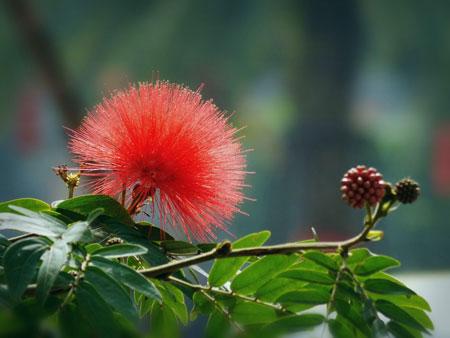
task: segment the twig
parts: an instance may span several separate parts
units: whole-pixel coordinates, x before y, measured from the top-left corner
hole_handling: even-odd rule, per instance
[[[177,278],[169,275],[168,280],[170,281],[190,288],[195,290],[213,293],[227,296],[231,296],[250,302],[257,303],[281,312],[287,313],[292,312],[287,309],[281,305],[263,301],[257,298],[244,295],[230,291],[209,287],[198,284],[193,284],[183,280]]]
[[[81,264],[80,269],[79,269],[77,274],[73,283],[71,284],[70,289],[61,305],[60,304],[60,309],[61,309],[69,302],[72,295],[76,290],[79,285],[79,284],[84,276],[84,274],[86,270],[90,260],[90,256],[88,253],[85,258]]]
[[[293,243],[289,243],[277,245],[236,249],[229,248],[228,250],[224,250],[224,245],[230,242],[225,242],[208,252],[181,260],[174,261],[147,269],[138,271],[145,276],[153,278],[163,275],[168,275],[181,269],[187,266],[197,264],[218,258],[229,258],[253,256],[263,256],[279,254],[288,254],[297,253],[305,250],[318,249],[322,250],[341,249],[347,250],[353,246],[361,242],[366,240],[366,236],[376,223],[366,222],[362,231],[357,235],[349,239],[342,241],[323,242]]]

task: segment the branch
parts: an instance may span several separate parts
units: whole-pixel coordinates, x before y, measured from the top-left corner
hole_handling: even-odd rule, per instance
[[[193,284],[189,282],[182,280],[172,276],[169,276],[168,279],[171,282],[179,284],[190,288],[197,291],[202,291],[202,292],[218,294],[228,296],[232,296],[250,302],[260,304],[273,309],[279,311],[286,313],[293,313],[285,308],[280,304],[276,304],[268,302],[263,301],[255,297],[248,296],[237,293],[230,291],[209,287],[198,284]]]
[[[366,240],[366,236],[376,223],[379,218],[369,216],[366,220],[363,230],[357,235],[349,239],[342,241],[321,242],[299,243],[289,243],[269,246],[244,248],[240,249],[232,249],[229,242],[223,242],[211,251],[181,260],[173,261],[169,263],[138,271],[145,276],[152,278],[169,275],[185,267],[216,259],[255,256],[263,256],[279,254],[289,254],[301,252],[305,250],[317,249],[322,250],[338,250],[336,249],[346,250],[359,243]]]

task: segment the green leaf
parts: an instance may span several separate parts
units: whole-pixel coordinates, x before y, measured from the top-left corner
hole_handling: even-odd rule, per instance
[[[44,253],[41,258],[42,262],[41,266],[40,266],[37,278],[37,285],[36,296],[43,304],[47,298],[52,287],[59,273],[67,260],[68,252],[69,254],[70,249],[68,245],[65,241],[60,240],[52,244],[49,250]]]
[[[0,234],[0,246],[6,247],[10,245],[11,244],[7,238],[2,234]]]
[[[51,209],[50,205],[43,201],[33,198],[21,198],[0,203],[0,213],[8,212],[12,212],[9,206],[17,206],[30,210],[37,212],[42,211],[49,210]]]
[[[14,214],[16,213],[0,213],[0,230],[14,230],[26,233],[32,233],[38,235],[52,237],[56,237],[62,234],[67,229],[62,227],[59,220],[48,215],[35,213],[27,210],[16,207],[13,207],[18,211],[25,212],[28,214],[33,213],[33,216]]]
[[[230,328],[229,320],[226,318],[224,314],[216,310],[210,316],[207,323],[205,331],[205,338],[224,338],[229,336],[229,332]]]
[[[329,285],[334,284],[335,280],[326,273],[313,270],[301,269],[294,269],[282,273],[279,277],[281,277],[293,279],[313,283]]]
[[[195,318],[198,313],[205,314],[209,314],[213,312],[215,308],[214,304],[211,301],[211,300],[206,297],[203,292],[197,290],[194,294],[192,299],[193,301],[194,306],[191,312],[191,316]]]
[[[327,290],[323,289],[304,289],[296,291],[290,292],[283,295],[277,299],[277,303],[279,303],[291,310],[289,307],[294,305],[301,304],[315,305],[324,304],[328,303],[331,295]]]
[[[272,302],[274,301],[284,294],[293,291],[298,290],[302,288],[306,285],[306,282],[298,281],[286,278],[277,277],[268,281],[256,291],[255,296],[259,299],[265,301]]]
[[[291,333],[303,331],[312,329],[316,326],[321,325],[324,321],[324,316],[317,314],[303,314],[301,315],[297,315],[285,317],[281,318],[265,327],[263,331],[275,332],[280,334],[283,333]]]
[[[89,244],[88,244],[84,247],[87,253],[92,254],[92,252],[93,252],[99,249],[103,248],[103,246],[99,243],[91,243]]]
[[[389,301],[399,306],[404,307],[411,307],[427,311],[431,311],[431,308],[427,301],[422,297],[418,295],[407,295],[409,296],[401,295],[382,295],[368,292],[369,296],[374,300],[381,299]]]
[[[10,291],[9,291],[7,286],[5,285],[0,285],[0,308],[3,307],[9,308],[12,306],[13,300],[11,297]],[[1,330],[0,332],[1,334]]]
[[[111,275],[116,280],[130,288],[139,292],[152,299],[159,301],[161,301],[161,297],[160,293],[152,282],[131,268],[127,266],[114,261],[112,261],[100,256],[93,256],[91,259],[91,264],[103,270],[107,274]]]
[[[104,195],[85,195],[63,201],[57,205],[56,211],[63,213],[65,211],[73,212],[87,217],[94,211],[99,208],[103,209],[103,214],[112,218],[121,223],[131,226],[133,226],[134,222],[127,211],[127,210],[122,207],[121,204],[111,197]]]
[[[183,292],[176,287],[169,283],[161,281],[155,280],[155,285],[159,291],[161,295],[163,304],[171,309],[176,316],[181,322],[182,324],[186,325],[188,321],[188,314],[186,306]]]
[[[106,247],[101,247],[91,252],[92,255],[101,256],[107,258],[116,258],[132,256],[139,256],[147,253],[148,249],[140,245],[132,244],[119,244]]]
[[[363,261],[369,257],[373,255],[368,249],[364,248],[356,248],[358,249],[353,249],[349,251],[349,255],[346,261],[348,265],[352,265],[357,264]]]
[[[164,305],[158,303],[154,303],[152,308],[151,315],[151,331],[152,337],[157,338],[161,338],[165,337],[169,338],[174,338],[179,337],[180,334],[176,318],[174,314],[170,308]]]
[[[134,321],[138,319],[137,311],[133,304],[129,295],[121,286],[117,281],[95,266],[89,266],[85,273],[85,280],[91,283],[101,297],[115,309],[115,310],[123,315],[130,320]]]
[[[199,249],[195,246],[187,242],[174,240],[167,240],[165,241],[161,241],[160,244],[163,249],[168,253],[170,254],[187,255],[194,255],[199,253]]]
[[[340,268],[339,267],[335,260],[328,255],[318,251],[308,251],[303,254],[303,257],[312,261],[328,269],[336,271]]]
[[[144,233],[147,239],[153,241],[174,240],[174,237],[164,230],[160,228],[149,222],[144,221],[140,221],[135,224],[138,229],[143,233]]]
[[[412,328],[425,332],[427,332],[426,328],[416,319],[403,309],[396,305],[388,301],[382,300],[377,300],[375,303],[377,310],[387,317],[397,322]]]
[[[398,284],[386,279],[372,278],[374,279],[367,279],[364,283],[364,287],[367,291],[380,294],[403,295],[410,296],[415,294],[415,292],[405,286]]]
[[[399,338],[422,338],[423,336],[421,332],[410,328],[408,328],[396,322],[392,321],[391,321],[387,324],[388,330],[394,337]]]
[[[331,334],[334,338],[349,338],[354,336],[353,332],[351,330],[342,320],[334,319],[330,319],[328,322],[328,327]]]
[[[85,221],[79,221],[70,225],[66,232],[63,233],[62,238],[66,243],[88,242],[88,241],[92,239],[92,234],[89,228],[89,223]]]
[[[218,287],[221,286],[234,277],[241,267],[248,261],[249,257],[239,257],[237,258],[231,258],[219,259],[215,261],[210,271],[208,279],[209,285]],[[232,244],[232,249],[237,249],[256,246],[260,246],[268,240],[270,236],[270,231],[263,231],[256,233],[250,234],[246,236],[239,239]]]
[[[427,314],[423,311],[416,308],[406,307],[401,307],[402,309],[415,319],[424,327],[428,329],[433,330],[434,326],[431,320]],[[398,305],[400,304],[395,304]]]
[[[218,245],[215,243],[200,243],[196,245],[198,249],[202,252],[207,252],[212,250]]]
[[[82,314],[96,333],[95,337],[114,338],[118,338],[119,336],[118,330],[114,316],[109,306],[102,298],[93,286],[89,283],[83,280],[76,289],[76,301]]]
[[[45,250],[46,243],[39,239],[25,239],[12,244],[5,251],[3,259],[5,272],[5,277],[9,292],[12,298],[16,300],[20,298],[35,275],[40,258]]]
[[[395,267],[400,265],[399,261],[391,257],[385,256],[371,256],[366,259],[358,265],[354,269],[355,274],[362,276],[367,276],[389,268]]]
[[[243,301],[239,301],[232,309],[231,313],[232,319],[244,325],[257,324],[268,323],[272,322],[277,319],[277,315],[276,311],[272,308],[261,304],[251,302]]]
[[[69,303],[64,306],[58,314],[58,321],[61,332],[63,338],[74,338],[87,337],[92,336],[90,332],[86,322],[79,310],[75,304]]]
[[[278,274],[284,271],[297,261],[298,257],[295,255],[274,255],[272,256],[266,256],[257,261],[249,266],[238,275],[236,276],[231,284],[231,289],[236,292],[246,295],[254,293],[256,290]]]
[[[363,337],[370,337],[371,330],[366,322],[363,317],[362,309],[360,307],[351,305],[348,302],[336,299],[334,303],[337,312],[340,317],[342,317],[341,320],[345,319],[348,324],[362,334]]]
[[[148,252],[142,256],[144,259],[152,265],[160,265],[168,262],[169,261],[162,248],[154,243],[148,240],[145,235],[138,230],[118,222],[113,219],[103,218],[102,223],[105,230],[117,236],[130,243],[140,245],[146,248]]]

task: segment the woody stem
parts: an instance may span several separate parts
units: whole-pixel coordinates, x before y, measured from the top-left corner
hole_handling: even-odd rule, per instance
[[[139,271],[142,275],[153,278],[171,274],[185,267],[216,259],[241,257],[252,256],[263,256],[281,254],[291,254],[313,249],[324,250],[347,250],[359,243],[367,240],[367,235],[379,219],[376,215],[374,216],[370,213],[366,218],[364,226],[361,232],[355,236],[342,241],[291,243],[258,247],[253,247],[238,249],[233,249],[228,241],[220,244],[215,248],[207,252],[191,257],[180,260],[176,260],[168,263]]]

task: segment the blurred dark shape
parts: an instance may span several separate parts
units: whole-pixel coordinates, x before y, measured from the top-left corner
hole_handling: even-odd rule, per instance
[[[38,89],[31,86],[24,88],[24,92],[20,94],[19,98],[17,114],[17,127],[16,137],[19,150],[24,153],[29,153],[34,151],[39,147],[39,143],[41,139],[39,122],[40,116],[40,95]]]
[[[276,183],[284,188],[284,198],[278,200],[282,205],[295,200],[298,207],[296,212],[273,215],[270,221],[289,226],[295,224],[299,219],[308,224],[315,224],[322,234],[337,228],[341,229],[342,235],[355,230],[348,228],[348,212],[333,212],[340,203],[339,181],[344,171],[353,164],[359,153],[358,141],[349,128],[348,117],[350,111],[351,93],[360,48],[361,32],[358,2],[353,0],[337,1],[319,1],[293,1],[293,8],[297,13],[303,34],[302,48],[305,52],[303,58],[299,58],[293,65],[290,80],[300,117],[297,124],[286,138],[287,150],[286,162],[283,166],[285,170],[279,177],[281,181]],[[298,175],[306,179],[291,180]],[[278,211],[283,208],[279,205],[272,210]]]
[[[26,0],[6,0],[5,2],[13,19],[21,33],[28,48],[33,55],[50,90],[53,94],[62,112],[66,126],[71,127],[75,127],[79,121],[79,114],[81,110],[81,104],[74,93],[74,89],[69,86],[69,81],[66,77],[66,74],[60,58],[52,43],[49,35],[42,24],[33,11],[32,4]]]

